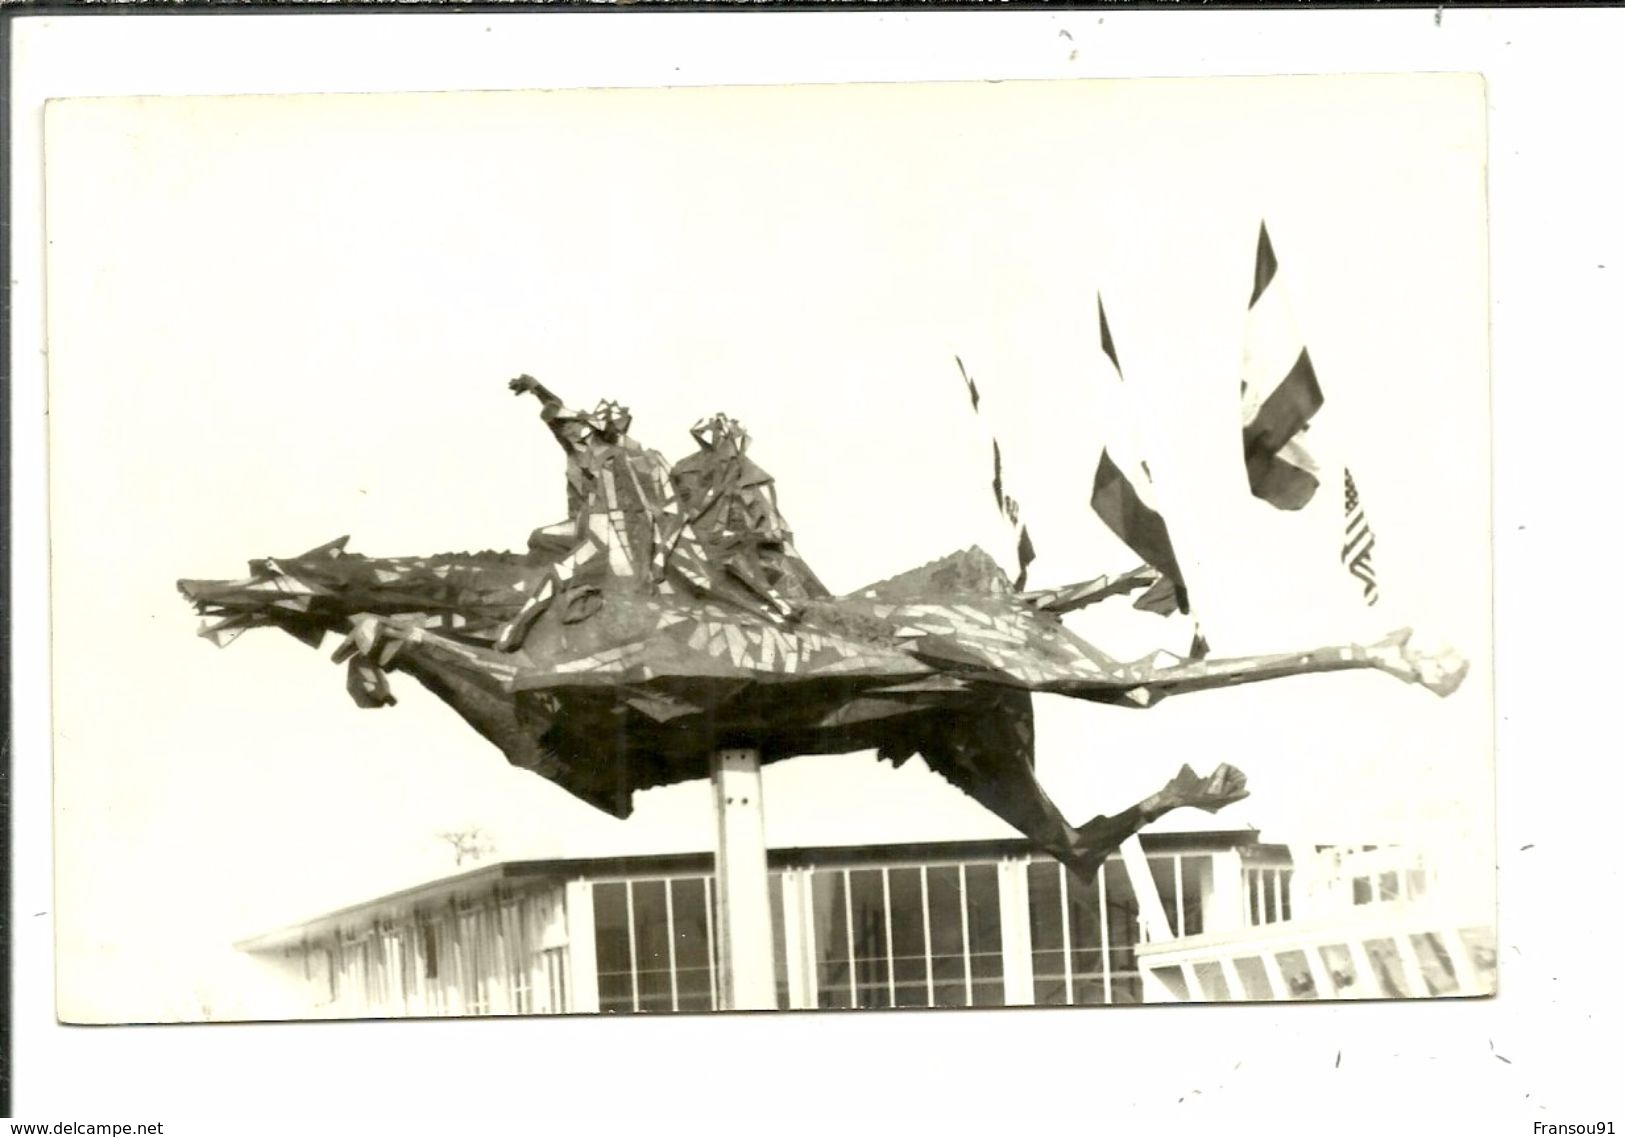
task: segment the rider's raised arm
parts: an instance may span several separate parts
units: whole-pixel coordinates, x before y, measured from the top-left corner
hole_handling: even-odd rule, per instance
[[[508,386],[515,395],[532,394],[542,403],[544,420],[550,420],[558,415],[564,408],[561,400],[536,379],[528,374],[523,374],[509,381]]]
[[[516,395],[533,394],[541,404],[541,419],[567,453],[576,453],[592,432],[587,413],[568,409],[556,395],[532,376],[523,374],[509,382],[508,387]]]

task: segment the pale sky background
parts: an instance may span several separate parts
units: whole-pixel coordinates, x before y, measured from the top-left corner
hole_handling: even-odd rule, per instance
[[[610,396],[632,406],[636,438],[679,459],[694,419],[722,408],[747,424],[807,560],[838,593],[978,542],[1015,566],[990,498],[986,430],[995,429],[1038,550],[1033,585],[1059,584],[1136,564],[1087,508],[1095,461],[1109,425],[1093,308],[1102,291],[1124,371],[1143,401],[1140,435],[1215,655],[1344,643],[1405,625],[1462,651],[1477,669],[1448,702],[1374,673],[1316,677],[1171,700],[1147,712],[1040,699],[1039,775],[1074,821],[1128,806],[1187,762],[1242,766],[1255,796],[1217,816],[1174,814],[1159,828],[1259,827],[1268,839],[1432,839],[1490,827],[1488,421],[1483,86],[1471,75],[1172,82],[1026,83],[282,98],[80,100],[52,103],[46,124],[60,1009],[100,1019],[184,1015],[228,941],[452,870],[440,830],[483,825],[506,857],[709,848],[712,838],[704,783],[638,795],[634,820],[618,823],[518,769],[405,676],[394,709],[361,713],[326,655],[264,630],[216,652],[173,588],[176,577],[239,577],[249,557],[292,554],[345,533],[371,556],[522,546],[531,527],[563,518],[563,455],[506,379],[528,370],[577,406]],[[1257,225],[1264,217],[1328,401],[1310,437],[1328,468],[1351,461],[1375,528],[1384,602],[1370,614],[1336,556],[1342,498],[1335,481],[1301,517],[1250,499],[1239,456],[1237,381]],[[768,840],[779,845],[1008,835],[1004,826],[912,761],[902,772],[856,756],[800,759],[768,771]],[[1121,656],[1188,642],[1189,627],[1117,605],[1068,622]],[[168,944],[126,934],[155,909],[187,933]],[[953,364],[958,353],[980,383],[984,414],[973,417]]]

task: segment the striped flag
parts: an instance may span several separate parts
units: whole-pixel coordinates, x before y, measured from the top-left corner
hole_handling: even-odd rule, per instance
[[[1168,583],[1161,593],[1166,598],[1170,589],[1173,606],[1183,613],[1190,611],[1187,591],[1165,522],[1157,507],[1148,465],[1121,452],[1114,454],[1115,442],[1103,447],[1094,481],[1091,504],[1106,525],[1136,553],[1162,574]],[[1123,378],[1101,298],[1096,294],[1101,348],[1121,383]]]
[[[1028,568],[1037,555],[1026,525],[1020,521],[1019,504],[1005,491],[1002,454],[997,438],[992,440],[993,470],[992,486],[996,505],[1001,515],[1010,525],[1015,533],[1018,573],[1014,586],[1018,592],[1026,588]],[[981,397],[977,386],[965,367],[961,358],[956,355],[955,360],[967,390],[973,412],[979,415]]]
[[[1367,606],[1376,605],[1378,598],[1378,585],[1372,557],[1375,542],[1351,472],[1344,468],[1344,534],[1341,558],[1351,575],[1361,582]]]
[[[1280,509],[1299,510],[1311,499],[1319,485],[1318,468],[1302,441],[1312,417],[1324,402],[1310,358],[1296,327],[1282,287],[1277,282],[1278,265],[1266,227],[1260,225],[1253,291],[1248,310],[1242,363],[1243,451],[1252,493]]]

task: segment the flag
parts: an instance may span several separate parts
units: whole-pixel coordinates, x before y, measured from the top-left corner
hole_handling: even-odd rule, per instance
[[[1324,401],[1310,358],[1294,323],[1279,276],[1279,267],[1265,224],[1260,225],[1253,288],[1247,316],[1242,369],[1243,449],[1252,494],[1283,510],[1299,510],[1310,501],[1319,486],[1319,468],[1303,441],[1311,420]],[[1379,597],[1372,557],[1374,538],[1350,470],[1344,466],[1344,522],[1341,561],[1362,586],[1366,603],[1373,606]]]
[[[1001,451],[998,442],[995,437],[992,442],[993,468],[992,486],[996,507],[1003,516],[1008,516],[1008,505],[1009,499],[1004,492]]]
[[[1018,577],[1014,587],[1017,592],[1025,590],[1028,567],[1036,557],[1036,552],[1032,542],[1026,525],[1022,523],[1017,542],[1017,551],[1019,568]]]
[[[1091,499],[1092,507],[1110,529],[1151,566],[1162,573],[1172,591],[1173,606],[1183,613],[1189,613],[1189,603],[1185,585],[1165,522],[1156,505],[1149,466],[1143,461],[1135,461],[1114,442],[1103,448],[1097,467]],[[1101,348],[1121,383],[1123,378],[1102,301],[1097,294]]]
[[[973,412],[979,411],[980,397],[979,392],[974,381],[969,375],[960,357],[956,355],[955,359],[965,384],[971,401]]]
[[[1318,467],[1302,441],[1310,421],[1324,400],[1308,353],[1297,330],[1283,290],[1277,279],[1278,266],[1267,230],[1261,222],[1255,267],[1254,286],[1247,315],[1242,366],[1243,452],[1252,493],[1280,509],[1299,510],[1311,499],[1319,485]]]
[[[1375,605],[1378,599],[1378,585],[1372,558],[1375,542],[1351,472],[1344,468],[1344,534],[1342,550],[1342,560],[1351,575],[1361,582],[1367,606]]]
[[[997,438],[992,437],[993,471],[992,486],[996,507],[1015,533],[1018,573],[1014,586],[1017,591],[1025,590],[1029,566],[1037,556],[1027,526],[1020,521],[1019,504],[1005,490],[1002,454]],[[967,390],[973,412],[979,415],[981,397],[978,389],[960,357],[956,355],[955,360]]]

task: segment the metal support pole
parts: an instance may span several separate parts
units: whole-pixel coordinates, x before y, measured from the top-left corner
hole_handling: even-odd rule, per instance
[[[711,776],[717,831],[716,879],[719,939],[720,987],[723,1010],[771,1010],[777,1007],[770,901],[762,802],[762,783],[758,751],[750,749],[727,749],[713,754]]]

